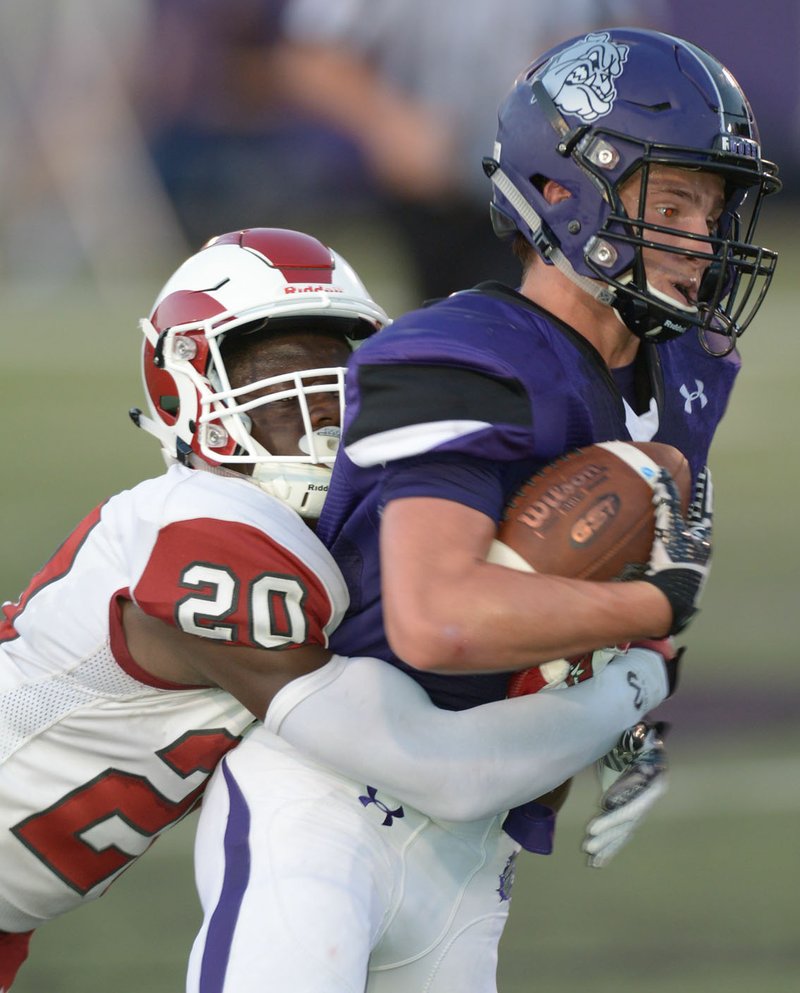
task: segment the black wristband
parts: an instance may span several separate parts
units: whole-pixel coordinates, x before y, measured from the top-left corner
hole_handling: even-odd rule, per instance
[[[667,598],[672,609],[673,617],[672,625],[666,634],[670,636],[681,633],[699,610],[694,606],[702,578],[698,572],[692,569],[683,569],[676,567],[653,574],[646,574],[640,577],[644,581],[648,582],[657,587]]]

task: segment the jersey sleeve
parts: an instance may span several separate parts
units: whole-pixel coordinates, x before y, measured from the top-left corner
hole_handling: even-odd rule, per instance
[[[382,334],[366,341],[354,355],[348,377],[347,411],[344,434],[347,455],[357,466],[366,467],[437,452],[506,460],[523,457],[530,449],[532,434],[532,405],[526,389],[514,370],[486,341],[504,332],[498,302],[467,291],[433,307],[407,315]]]
[[[504,490],[505,476],[502,465],[496,461],[462,456],[457,460],[452,457],[434,455],[404,460],[390,464],[387,468],[381,483],[381,497],[384,504],[397,499],[420,497],[436,498],[458,502],[498,520],[505,501]]]
[[[144,612],[191,634],[231,644],[270,649],[285,649],[309,644],[325,646],[337,611],[330,592],[310,565],[286,546],[251,524],[213,518],[199,518],[170,522],[160,529],[141,575],[132,590],[133,599]]]

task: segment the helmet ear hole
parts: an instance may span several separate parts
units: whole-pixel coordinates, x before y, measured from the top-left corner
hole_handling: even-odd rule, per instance
[[[544,189],[548,181],[548,177],[540,173],[535,173],[528,178],[531,184],[540,194],[544,195]]]
[[[157,354],[149,339],[144,346],[142,356],[142,367],[143,379],[149,402],[151,415],[170,429],[174,429],[179,417],[180,409],[177,383],[171,372],[165,369],[162,362],[156,362]]]
[[[179,398],[175,395],[163,395],[159,397],[158,404],[160,410],[172,417],[177,418],[179,414]]]

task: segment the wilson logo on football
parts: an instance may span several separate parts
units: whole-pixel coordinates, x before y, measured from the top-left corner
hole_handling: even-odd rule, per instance
[[[570,541],[575,545],[586,546],[618,515],[620,507],[620,500],[616,494],[605,494],[596,501],[583,516],[576,521],[570,531]]]
[[[578,505],[587,493],[607,477],[604,466],[594,464],[588,466],[572,475],[567,481],[551,486],[540,499],[533,502],[519,514],[518,520],[535,531],[545,530],[552,521],[555,515],[563,515]]]

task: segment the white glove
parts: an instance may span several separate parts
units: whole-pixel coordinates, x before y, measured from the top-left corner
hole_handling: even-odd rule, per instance
[[[588,855],[588,866],[597,868],[604,867],[628,841],[649,810],[667,790],[667,758],[662,738],[667,726],[662,723],[651,724],[640,722],[624,732],[619,742],[597,765],[603,793],[600,802],[601,813],[588,824],[582,848]]]

